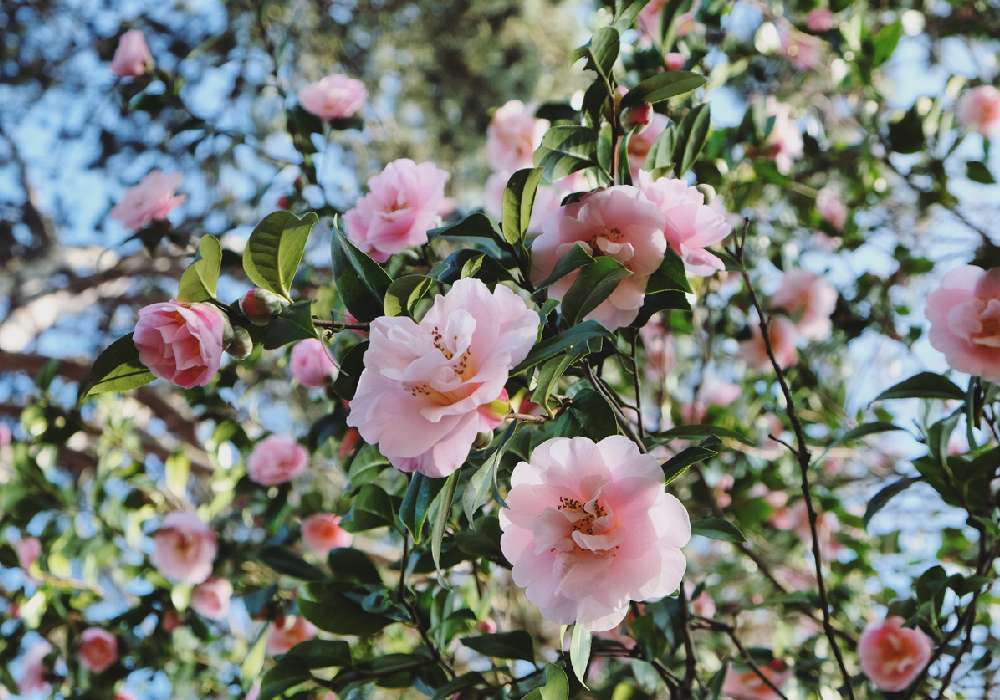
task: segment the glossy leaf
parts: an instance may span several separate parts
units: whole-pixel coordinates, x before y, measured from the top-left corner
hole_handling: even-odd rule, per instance
[[[243,261],[244,270],[251,281],[258,286],[290,299],[291,284],[302,258],[308,236],[319,217],[312,211],[300,218],[287,211],[278,211],[268,215],[254,228],[244,250]]]

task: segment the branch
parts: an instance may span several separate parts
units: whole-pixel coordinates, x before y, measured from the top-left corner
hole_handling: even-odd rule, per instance
[[[752,671],[775,693],[783,700],[788,700],[787,696],[763,673],[755,663],[749,653],[739,640],[733,626],[707,618],[698,616],[696,619],[706,625],[708,629],[725,633],[730,639]]]

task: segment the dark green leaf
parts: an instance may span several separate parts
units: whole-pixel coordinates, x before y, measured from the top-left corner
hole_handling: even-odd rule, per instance
[[[952,399],[963,401],[966,393],[945,377],[931,372],[923,372],[907,379],[889,388],[878,395],[874,401],[891,399],[914,398],[937,399]]]
[[[307,669],[350,666],[352,662],[349,644],[345,641],[312,639],[299,643],[283,656],[281,662],[291,661]]]
[[[865,423],[850,430],[835,440],[832,444],[837,445],[847,444],[855,441],[872,434],[903,430],[903,428],[891,423],[880,421]]]
[[[595,260],[586,247],[581,243],[575,243],[557,262],[550,274],[535,287],[539,290],[544,289],[576,269],[591,263]]]
[[[443,487],[437,495],[431,507],[432,517],[431,542],[431,550],[436,570],[440,572],[441,566],[441,548],[444,534],[452,507],[458,474],[454,471],[446,480]]]
[[[889,139],[892,150],[901,153],[913,153],[923,150],[925,138],[923,131],[923,123],[915,104],[898,120],[889,124]]]
[[[745,536],[735,525],[722,518],[711,517],[699,520],[692,523],[692,534],[699,535],[713,539],[725,541],[736,544],[739,544],[745,541]]]
[[[710,437],[701,444],[687,447],[661,465],[665,476],[665,484],[669,484],[685,473],[692,465],[710,459],[718,454],[719,442],[717,438]]]
[[[244,250],[243,267],[247,275],[257,286],[289,298],[291,285],[302,257],[308,236],[319,217],[312,211],[300,218],[285,210],[268,214],[253,230]]]
[[[548,399],[557,386],[559,380],[570,366],[578,359],[576,355],[569,353],[556,356],[544,363],[538,371],[536,378],[536,387],[531,396],[531,401],[547,409]]]
[[[873,67],[878,67],[887,61],[892,55],[903,34],[903,29],[901,21],[897,21],[883,27],[877,32],[873,38],[874,48],[872,59]]]
[[[366,637],[374,634],[392,622],[392,618],[376,613],[368,612],[358,603],[335,589],[317,588],[310,587],[309,593],[310,597],[299,597],[298,606],[303,615],[318,628],[331,633],[345,635],[355,635]]]
[[[350,347],[340,358],[338,364],[338,375],[334,381],[333,388],[337,395],[344,400],[351,400],[355,393],[361,375],[364,369],[364,355],[369,345],[368,340]]]
[[[279,573],[303,580],[321,580],[326,576],[321,570],[305,561],[298,555],[285,547],[274,545],[266,545],[260,550],[259,555],[260,560]]]
[[[350,547],[334,548],[328,554],[327,563],[335,580],[340,581],[355,581],[365,584],[381,584],[382,580],[376,567],[364,552]]]
[[[675,439],[682,439],[687,440],[714,436],[720,438],[729,438],[747,445],[754,445],[753,441],[745,435],[737,431],[731,429],[713,425],[699,424],[695,425],[681,425],[652,435],[653,440],[660,443]]]
[[[356,532],[394,524],[395,518],[392,501],[386,492],[374,484],[365,484],[359,491],[355,497],[350,512],[341,524],[350,532]]]
[[[428,230],[428,238],[442,237],[465,238],[484,238],[496,241],[503,241],[502,237],[496,226],[484,212],[477,209],[456,223],[435,228]]]
[[[523,361],[511,370],[512,375],[535,366],[561,353],[583,351],[589,341],[605,337],[611,337],[608,331],[595,321],[589,320],[574,326],[537,344]]]
[[[655,104],[674,97],[691,92],[705,84],[705,78],[698,74],[685,71],[668,71],[656,74],[642,81],[634,88],[628,92],[622,100],[621,106],[623,109],[644,102]]]
[[[260,692],[258,696],[258,700],[271,700],[279,697],[287,690],[308,681],[311,677],[308,669],[296,663],[288,663],[275,665],[265,674],[261,683]]]
[[[138,351],[134,345],[132,333],[117,340],[100,353],[93,365],[87,377],[78,388],[78,404],[90,397],[100,393],[125,391],[142,386],[152,381],[155,377],[139,360]]]
[[[468,521],[472,522],[476,512],[486,501],[491,490],[495,490],[496,471],[510,440],[517,428],[517,422],[511,422],[501,436],[495,450],[472,475],[466,484],[462,499],[462,507]]]
[[[263,332],[262,343],[265,349],[274,349],[301,340],[318,337],[313,323],[311,312],[311,301],[300,301],[285,307],[279,315],[272,319]]]
[[[363,322],[368,322],[383,314],[383,300],[391,282],[390,278],[380,265],[356,248],[347,238],[335,220],[331,248],[333,269],[337,290],[345,305],[355,318]]]
[[[502,232],[505,240],[512,245],[519,245],[523,241],[528,230],[537,188],[543,174],[542,170],[537,168],[517,170],[509,179],[503,195],[502,212]]]
[[[981,161],[966,161],[966,177],[971,180],[984,184],[995,184],[996,181],[992,174],[985,163]]]
[[[885,486],[874,495],[868,503],[863,518],[864,527],[867,527],[874,515],[882,509],[892,498],[906,489],[913,484],[923,479],[920,477],[904,477]]]
[[[484,635],[473,637],[466,637],[461,639],[462,644],[486,656],[499,658],[518,659],[534,662],[532,637],[525,631],[512,631]]]
[[[433,278],[418,274],[412,274],[400,277],[392,281],[386,292],[383,303],[383,308],[385,316],[396,316],[404,314],[412,317],[414,309],[419,301],[431,294],[434,284]]]
[[[568,679],[566,674],[560,666],[555,664],[547,664],[544,672],[545,682],[543,686],[536,688],[526,695],[523,700],[568,700],[569,696],[569,690]]]
[[[579,274],[562,300],[562,314],[567,323],[572,326],[581,322],[585,316],[608,298],[622,280],[631,275],[630,271],[616,259],[608,256],[601,256],[582,268]]]
[[[413,473],[408,487],[399,510],[399,518],[404,527],[411,533],[414,543],[420,544],[422,532],[431,504],[444,483],[442,479],[427,477],[419,473]]]
[[[534,154],[534,163],[542,169],[547,180],[552,182],[583,168],[593,165],[596,161],[596,153],[597,133],[593,130],[583,126],[559,124],[549,128],[544,137],[541,145]]]
[[[707,102],[697,106],[688,112],[677,128],[676,142],[672,160],[674,165],[675,174],[679,177],[691,169],[698,157],[707,139],[711,123],[710,106]]]
[[[216,237],[209,235],[204,235],[199,242],[196,258],[181,276],[177,300],[185,302],[200,302],[215,298],[218,278],[220,274],[222,254],[221,247]]]

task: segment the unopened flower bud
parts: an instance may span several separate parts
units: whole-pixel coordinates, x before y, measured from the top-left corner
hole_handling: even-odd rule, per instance
[[[277,204],[278,208],[285,210],[289,209],[290,204],[290,200],[288,196],[282,196],[278,199]]]
[[[240,299],[240,307],[245,316],[255,325],[265,325],[276,315],[280,313],[287,306],[288,302],[278,295],[266,290],[258,288],[252,288]]]
[[[236,359],[243,359],[250,355],[253,349],[253,341],[248,330],[241,326],[234,326],[232,337],[226,347],[226,352]]]
[[[631,129],[635,127],[648,125],[651,121],[654,113],[652,105],[648,102],[643,102],[625,110],[622,116],[622,124],[625,129]]]

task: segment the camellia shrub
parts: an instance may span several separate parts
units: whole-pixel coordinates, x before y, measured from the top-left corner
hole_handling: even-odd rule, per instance
[[[244,222],[250,235],[188,235],[176,222],[192,196],[185,172],[152,169],[122,194],[107,215],[136,236],[160,271],[179,267],[168,291],[155,285],[108,324],[126,329],[74,377],[58,360],[43,365],[15,430],[2,432],[0,685],[20,697],[87,698],[733,698],[999,698],[996,622],[1000,441],[1000,277],[996,222],[977,209],[1000,204],[992,142],[1000,133],[995,3],[752,2],[613,1],[591,8],[585,41],[569,56],[581,88],[498,104],[482,137],[489,175],[472,188],[440,163],[400,156],[355,177],[368,183],[345,207],[324,196],[315,159],[326,143],[365,134],[377,119],[372,94],[350,65],[281,93],[283,134],[297,164],[293,185],[271,213]],[[145,99],[179,110],[180,80],[158,64],[151,27],[122,29],[107,68],[133,113]],[[940,90],[919,84],[909,104],[890,94],[892,82],[920,83],[920,72],[893,57],[926,45],[937,74],[962,47],[983,59],[975,77],[945,76]],[[938,255],[936,236],[947,226],[975,236],[961,255]],[[84,443],[92,461],[69,460]]]

